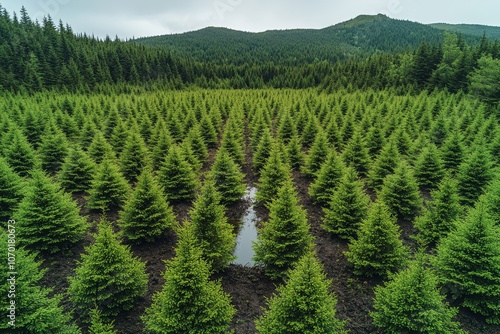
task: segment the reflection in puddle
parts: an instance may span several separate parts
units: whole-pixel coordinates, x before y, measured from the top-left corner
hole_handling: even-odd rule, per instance
[[[244,196],[243,199],[249,202],[249,207],[242,216],[242,223],[237,236],[235,249],[233,253],[237,258],[232,263],[248,266],[253,266],[254,262],[252,259],[254,252],[252,248],[252,242],[257,240],[257,229],[255,225],[257,221],[257,216],[254,208],[255,202],[255,197],[257,190],[255,187],[248,187]]]

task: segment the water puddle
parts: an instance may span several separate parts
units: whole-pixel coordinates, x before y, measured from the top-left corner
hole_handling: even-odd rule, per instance
[[[258,220],[256,212],[254,208],[255,202],[255,197],[257,190],[255,187],[248,187],[243,198],[251,204],[243,214],[237,236],[235,249],[233,253],[237,258],[232,263],[248,266],[253,266],[254,262],[252,259],[254,252],[252,248],[252,242],[257,240],[257,229],[255,224]]]

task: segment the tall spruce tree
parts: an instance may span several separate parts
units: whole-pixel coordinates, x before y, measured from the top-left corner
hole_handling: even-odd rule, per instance
[[[191,224],[187,223],[179,232],[178,244],[175,250],[176,256],[171,260],[167,262],[165,274],[164,273],[165,283],[162,289],[154,295],[152,304],[142,317],[146,331],[153,333],[227,333],[235,310],[231,304],[230,296],[223,291],[219,282],[210,280],[210,267],[202,258],[202,252],[198,247],[198,242]]]
[[[122,229],[122,234],[130,240],[134,242],[151,241],[161,236],[163,232],[175,226],[175,216],[172,209],[169,205],[163,191],[155,179],[150,169],[146,167],[140,175],[135,189],[125,203],[123,210],[120,214],[119,224]]]
[[[98,232],[94,237],[95,241],[86,249],[86,253],[82,255],[81,260],[75,270],[75,275],[68,278],[70,284],[68,290],[69,297],[77,313],[88,319],[93,308],[97,308],[102,314],[103,319],[109,320],[124,311],[134,308],[136,302],[139,297],[143,296],[147,289],[148,279],[145,269],[145,263],[134,257],[129,247],[122,244],[112,229],[111,225],[105,221],[101,221],[98,226]]]
[[[14,219],[18,222],[16,226],[18,227],[18,239],[21,245],[37,251],[45,251],[52,253],[71,248],[74,244],[82,240],[88,228],[85,218],[79,215],[79,210],[75,201],[73,201],[70,195],[62,191],[59,184],[55,183],[41,171],[34,171],[31,175],[32,178],[29,183],[25,196],[20,203],[18,209],[14,215]]]
[[[10,219],[11,219],[14,212],[17,208],[24,195],[24,186],[22,178],[11,168],[4,158],[0,157],[0,221],[5,222]]]
[[[465,219],[438,244],[436,259],[434,264],[441,282],[451,297],[459,302],[462,306],[486,317],[486,323],[500,324],[500,238],[498,232],[498,228],[490,217],[484,204],[480,200],[475,208],[471,209]]]
[[[359,180],[358,175],[352,167],[347,167],[334,194],[331,198],[328,208],[323,209],[325,213],[322,227],[330,233],[338,235],[342,238],[349,239],[355,237],[360,224],[367,217],[370,200],[364,190],[364,186],[363,182]]]
[[[220,148],[217,154],[213,165],[210,172],[210,176],[214,181],[216,190],[221,194],[221,202],[224,204],[229,204],[241,199],[245,191],[246,187],[244,183],[244,176],[239,165],[235,162],[229,153],[224,148]]]
[[[259,232],[257,241],[252,244],[255,252],[254,259],[257,263],[263,264],[267,275],[274,279],[286,276],[287,270],[294,267],[299,259],[312,249],[312,237],[309,233],[309,224],[307,220],[306,211],[299,204],[293,181],[289,177],[283,184],[270,206],[269,221],[264,223]]]
[[[278,287],[275,295],[268,300],[268,307],[260,318],[256,320],[256,328],[258,332],[263,334],[280,333],[339,333],[347,333],[344,329],[344,323],[336,318],[336,296],[329,291],[331,282],[327,279],[320,262],[316,258],[313,252],[307,252],[299,261],[296,266],[290,273],[286,284]]]
[[[78,147],[72,147],[70,150],[62,165],[60,173],[56,176],[61,185],[66,191],[71,193],[87,191],[90,189],[92,180],[96,169],[95,164],[88,154]]]
[[[357,239],[353,240],[349,243],[349,250],[345,254],[348,260],[354,267],[354,272],[356,275],[385,277],[403,267],[406,263],[408,251],[399,238],[400,232],[394,216],[392,216],[387,206],[381,202],[375,202],[369,210],[368,218],[361,223],[357,233]]]
[[[336,188],[337,188],[344,172],[345,166],[342,160],[338,155],[336,151],[331,150],[326,160],[321,167],[317,174],[317,178],[311,183],[308,192],[311,197],[315,200],[315,202],[323,205],[328,204],[331,200]]]

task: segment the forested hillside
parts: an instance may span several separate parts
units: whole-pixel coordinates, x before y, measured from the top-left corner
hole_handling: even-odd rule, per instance
[[[456,24],[438,23],[430,24],[430,26],[439,29],[448,31],[453,33],[474,36],[482,37],[484,35],[490,39],[499,40],[500,38],[500,27],[487,26],[483,25],[463,24]]]

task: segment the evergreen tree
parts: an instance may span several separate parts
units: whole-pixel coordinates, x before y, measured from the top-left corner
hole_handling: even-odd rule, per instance
[[[483,203],[479,202],[476,208],[470,210],[465,220],[457,225],[456,229],[452,231],[438,244],[435,266],[441,282],[452,298],[459,301],[463,307],[467,308],[486,317],[486,323],[500,324],[500,240],[497,228],[489,215]]]
[[[290,176],[291,173],[287,164],[283,162],[281,153],[278,148],[278,145],[274,145],[270,155],[261,173],[257,186],[258,190],[256,195],[256,199],[263,204],[267,206],[270,205],[271,201],[276,197],[279,189]]]
[[[99,209],[103,211],[108,211],[121,206],[127,197],[131,190],[129,185],[112,159],[106,157],[98,167],[95,175],[91,183],[87,206],[92,209]]]
[[[303,173],[310,177],[315,177],[317,173],[326,159],[330,150],[328,140],[324,132],[320,130],[321,131],[316,132],[316,136],[314,142],[311,147],[306,158],[305,164],[303,168]]]
[[[370,186],[374,189],[378,191],[382,187],[385,177],[393,173],[395,169],[398,165],[400,163],[398,150],[393,140],[389,140],[386,145],[384,145],[379,155],[374,162],[368,176]]]
[[[368,218],[362,222],[358,230],[356,240],[352,240],[349,244],[349,251],[345,253],[349,262],[354,266],[354,273],[357,275],[372,276],[380,276],[385,277],[404,266],[408,255],[408,251],[399,238],[400,234],[399,228],[394,217],[390,213],[388,207],[382,202],[375,202],[369,210]]]
[[[448,234],[455,226],[455,222],[459,217],[462,211],[462,208],[459,202],[458,190],[456,181],[450,177],[446,177],[439,185],[439,188],[431,193],[432,200],[425,209],[422,216],[417,217],[414,225],[419,231],[416,239],[423,245],[433,245]]]
[[[88,330],[89,334],[117,334],[117,333],[114,329],[114,327],[113,322],[109,323],[105,322],[106,321],[102,319],[102,314],[97,308],[90,310],[90,315],[91,325]]]
[[[374,310],[371,314],[374,324],[386,333],[431,333],[435,334],[458,333],[465,333],[459,329],[459,323],[452,321],[453,317],[457,314],[457,310],[449,307],[440,293],[437,285],[438,281],[437,277],[426,265],[424,256],[420,253],[416,259],[410,263],[409,267],[399,272],[388,282],[383,286],[375,287]]]
[[[24,195],[24,186],[22,178],[11,168],[4,158],[0,157],[0,221],[5,222],[10,219],[11,219],[14,212],[17,208]]]
[[[16,129],[13,133],[12,141],[9,144],[4,150],[4,156],[7,162],[14,170],[18,174],[23,177],[29,176],[30,171],[34,169],[39,163],[35,152],[21,131]]]
[[[78,313],[87,318],[93,308],[97,308],[102,313],[102,317],[107,320],[116,316],[123,311],[134,308],[136,300],[146,292],[148,281],[148,276],[145,271],[145,263],[134,257],[129,247],[123,245],[114,233],[110,224],[101,221],[98,226],[98,231],[94,238],[94,243],[87,248],[75,270],[75,275],[68,278],[70,284],[68,290],[69,297]]]
[[[78,147],[75,147],[70,149],[70,150],[62,165],[61,170],[57,177],[57,178],[61,185],[66,191],[71,193],[87,191],[90,189],[94,173],[96,168],[94,162],[88,155],[88,154]]]
[[[300,138],[297,136],[293,136],[288,143],[286,147],[287,154],[289,163],[291,168],[294,170],[300,170],[301,166],[304,164],[305,160],[305,156],[303,152],[302,151],[302,143],[300,142]]]
[[[223,204],[227,204],[240,200],[245,191],[246,187],[244,183],[244,175],[241,171],[239,166],[225,149],[220,148],[211,169],[210,174],[214,181],[216,190],[221,194],[221,201]]]
[[[415,168],[415,176],[419,185],[423,188],[429,190],[436,189],[444,175],[443,163],[436,145],[432,144],[424,147],[416,161]]]
[[[202,115],[199,125],[200,123],[200,133],[208,147],[216,147],[218,140],[218,134],[209,116],[205,113],[203,113],[203,117]]]
[[[363,182],[359,180],[358,175],[354,169],[350,167],[346,169],[338,187],[330,201],[329,208],[323,209],[325,213],[322,227],[328,232],[341,236],[339,237],[349,239],[355,237],[358,228],[362,221],[367,218],[368,209],[370,201],[369,196],[365,194]]]
[[[156,143],[153,147],[152,152],[152,163],[154,170],[158,170],[160,167],[162,162],[165,160],[166,154],[169,151],[173,144],[173,140],[170,134],[166,128],[161,130],[160,131]]]
[[[127,139],[120,157],[120,168],[125,178],[130,181],[134,183],[136,182],[138,177],[141,173],[144,168],[150,165],[150,161],[149,152],[143,139],[138,132],[137,129],[132,129]]]
[[[407,219],[407,220],[411,219],[419,212],[421,205],[421,199],[417,183],[410,167],[405,161],[401,161],[395,170],[393,174],[387,176],[384,181],[384,184],[379,194],[381,199],[389,208],[393,214],[400,218]]]
[[[443,161],[444,167],[448,170],[455,174],[458,170],[459,166],[463,160],[464,156],[463,138],[458,131],[452,131],[443,144],[441,148],[441,153]]]
[[[115,157],[114,153],[113,148],[107,141],[101,131],[97,131],[94,136],[93,140],[88,148],[88,152],[91,158],[98,164],[107,158],[113,158]]]
[[[179,231],[179,240],[175,250],[176,256],[171,260],[167,262],[165,274],[164,273],[165,283],[161,291],[154,294],[152,305],[147,309],[142,319],[148,332],[155,333],[228,333],[230,323],[235,312],[230,300],[230,296],[223,291],[219,282],[211,281],[209,265],[202,258],[202,252],[198,247],[198,242],[191,224],[187,223],[187,225]]]
[[[253,159],[252,162],[254,170],[258,173],[262,168],[269,157],[272,149],[273,144],[273,140],[271,132],[268,128],[265,128],[261,137],[258,143],[257,148],[253,155]]]
[[[472,206],[482,193],[487,185],[493,178],[495,173],[493,169],[493,163],[491,158],[483,144],[478,144],[471,148],[471,152],[465,160],[460,165],[457,175],[459,194],[461,198],[461,203],[465,205]]]
[[[221,143],[220,149],[226,150],[234,160],[237,164],[243,164],[245,161],[245,147],[242,135],[241,134],[241,130],[234,120],[233,122],[231,117],[227,122],[225,128]]]
[[[53,175],[59,171],[64,160],[68,153],[68,142],[66,137],[62,131],[54,125],[50,128],[50,124],[45,131],[44,135],[41,138],[41,142],[39,147],[38,152],[41,158],[41,167],[48,173]]]
[[[197,177],[191,166],[186,160],[179,147],[174,145],[170,149],[158,173],[158,180],[160,184],[164,189],[166,195],[169,200],[174,201],[190,200],[194,198],[196,189],[198,185]]]
[[[294,121],[289,112],[287,112],[281,117],[277,131],[277,134],[282,142],[286,144],[288,144],[293,137],[298,135],[297,134],[297,129],[296,129]]]
[[[190,213],[191,222],[193,226],[195,236],[202,251],[202,258],[216,271],[221,269],[227,267],[234,258],[232,254],[236,241],[232,225],[229,224],[225,215],[225,210],[224,206],[220,204],[221,200],[221,195],[216,189],[214,180],[209,177],[205,182],[198,197],[194,203]]]
[[[12,271],[7,260],[0,262],[0,270],[3,278],[0,284],[0,293],[4,296],[0,300],[0,306],[4,314],[3,319],[0,323],[0,329],[3,333],[22,334],[26,333],[35,334],[80,334],[81,332],[75,325],[71,324],[71,316],[65,313],[61,304],[62,296],[56,294],[52,296],[52,290],[41,287],[41,281],[47,269],[41,269],[40,264],[36,260],[35,253],[30,253],[21,247],[16,247],[15,252],[15,281],[10,280],[11,276],[6,274]],[[12,246],[8,242],[7,229],[0,231],[0,250],[2,254],[8,254],[8,248]],[[11,305],[10,301],[15,301],[15,319],[9,317]],[[11,285],[14,281],[15,288],[15,292],[11,292]],[[16,325],[9,324],[10,320]],[[13,231],[10,227],[8,230]]]
[[[203,166],[203,161],[198,159],[198,158],[187,139],[180,144],[180,147],[181,153],[186,162],[191,166],[191,168],[195,174],[199,174],[200,171]]]
[[[485,193],[483,196],[483,202],[490,216],[497,226],[500,226],[500,178],[496,177],[490,184],[486,189]]]
[[[345,166],[343,162],[334,150],[332,150],[318,172],[316,180],[310,184],[308,192],[311,197],[318,203],[322,205],[326,204],[330,202],[334,193],[345,170]]]
[[[74,244],[82,240],[88,228],[85,218],[81,217],[76,202],[72,200],[71,196],[63,192],[58,184],[53,181],[41,171],[34,171],[28,187],[25,196],[20,203],[17,211],[14,215],[14,220],[18,221],[17,226],[19,231],[18,236],[20,243],[28,248],[38,251],[46,251],[53,253],[70,248]]]
[[[296,267],[290,273],[286,285],[279,286],[275,295],[268,300],[268,308],[256,322],[256,328],[259,333],[309,333],[346,333],[343,328],[344,323],[335,318],[336,296],[329,291],[330,282],[325,275],[321,264],[315,257],[313,252],[308,252],[301,258]]]
[[[254,259],[257,263],[263,264],[267,275],[273,279],[284,277],[288,269],[293,268],[299,259],[312,249],[312,238],[309,232],[309,224],[307,220],[306,211],[299,205],[297,195],[292,181],[289,177],[278,191],[277,195],[270,205],[269,221],[264,223],[258,234],[258,238],[253,247],[255,252]]]
[[[162,235],[164,231],[175,226],[175,216],[172,209],[168,204],[163,191],[154,178],[152,173],[147,167],[140,175],[136,186],[131,195],[124,204],[123,210],[120,214],[119,224],[122,229],[123,235],[133,242],[139,242],[143,240],[152,241]]]
[[[366,176],[369,169],[370,162],[370,158],[368,150],[366,146],[365,140],[361,134],[361,129],[357,129],[347,144],[342,154],[342,158],[346,165],[354,168],[360,176]]]

